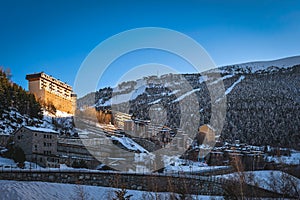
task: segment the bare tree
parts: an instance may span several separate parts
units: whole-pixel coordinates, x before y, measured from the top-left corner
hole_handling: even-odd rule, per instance
[[[76,185],[74,190],[75,192],[75,196],[72,197],[72,200],[88,200],[90,199],[90,195],[86,192],[83,186],[78,184],[79,185]]]
[[[271,172],[269,182],[268,180],[267,184],[271,189],[271,190],[275,191],[280,194],[282,194],[283,199],[284,198],[287,197],[287,198],[291,197],[293,198],[300,199],[300,186],[298,182],[298,179],[286,173],[282,172],[280,172],[280,176],[276,176],[273,172]]]

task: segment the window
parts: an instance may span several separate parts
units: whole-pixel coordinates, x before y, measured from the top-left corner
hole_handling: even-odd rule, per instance
[[[18,140],[22,139],[21,138],[21,136],[17,136]]]
[[[34,146],[35,150],[36,152],[37,150],[37,145]]]
[[[44,151],[44,155],[51,155],[51,151]]]
[[[35,136],[37,136],[37,133],[35,133]]]
[[[44,142],[44,146],[48,147],[52,146],[52,143],[48,143]]]

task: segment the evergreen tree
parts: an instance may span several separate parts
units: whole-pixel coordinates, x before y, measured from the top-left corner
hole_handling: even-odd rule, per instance
[[[6,110],[11,110],[11,108],[13,108],[21,114],[26,114],[33,118],[33,117],[36,118],[41,119],[42,117],[41,106],[36,100],[33,94],[27,93],[23,88],[16,84],[10,81],[11,75],[12,77],[10,70],[8,69],[4,71],[0,66],[0,116],[2,116],[3,112]]]
[[[23,164],[25,161],[26,160],[24,150],[19,147],[15,147],[13,155],[13,160],[17,163]]]

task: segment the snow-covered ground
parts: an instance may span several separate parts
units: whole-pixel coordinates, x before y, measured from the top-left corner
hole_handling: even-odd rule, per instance
[[[274,161],[276,163],[283,163],[291,165],[300,165],[300,152],[298,151],[294,151],[294,149],[291,153],[291,156],[279,156],[281,157],[273,156],[269,156],[266,158],[268,162]]]
[[[1,157],[0,158],[0,171],[13,171],[15,170],[20,171],[18,170],[27,171],[31,170],[46,171],[71,171],[90,172],[99,172],[99,170],[94,170],[83,168],[76,168],[68,167],[68,166],[64,164],[60,164],[60,168],[44,168],[36,164],[31,162],[25,161],[25,165],[24,169],[17,167],[17,163],[15,163],[12,159]]]
[[[4,170],[19,169],[17,166],[17,164],[11,159],[0,157],[0,170]],[[41,167],[40,166],[36,164],[31,162],[25,161],[25,165],[24,169],[39,169],[39,170],[43,168]]]
[[[178,159],[174,159],[173,162],[171,160],[165,159],[166,163],[167,162],[172,164],[166,166],[164,170],[165,173],[170,173],[185,172],[198,173],[211,171],[213,170],[226,169],[229,167],[227,166],[209,166],[205,163],[201,162],[196,162],[188,160],[181,159],[177,158]]]
[[[45,110],[43,110],[43,114],[44,116],[53,117],[71,117],[75,115],[73,115],[59,110],[57,110],[55,115],[54,115],[51,113]]]
[[[29,200],[43,200],[47,199],[56,200],[68,200],[83,199],[87,200],[96,199],[112,199],[116,197],[114,191],[121,190],[117,188],[106,187],[92,186],[88,186],[69,184],[50,183],[44,182],[34,182],[14,181],[0,180],[0,199]],[[162,192],[158,193],[134,190],[126,190],[128,191],[126,195],[134,195],[129,199],[133,200],[150,199],[148,200],[157,199],[170,199],[172,194],[167,192]],[[211,196],[191,195],[192,199],[211,199]],[[223,199],[223,197],[214,197],[214,199]],[[176,198],[180,195],[175,194]],[[84,197],[86,198],[79,198]]]
[[[68,130],[66,131],[72,135],[76,132],[75,128],[73,125],[73,115],[68,113],[57,110],[55,115],[52,114],[47,111],[43,110],[43,120],[41,126],[41,127],[50,129],[55,130],[58,128],[53,124],[53,120],[55,120],[57,124],[61,125],[64,129]],[[58,131],[59,133],[59,130]]]
[[[16,163],[11,159],[0,157],[0,167],[9,166],[16,167]]]
[[[56,115],[53,115],[46,111],[43,111],[43,120],[40,120],[35,118],[31,118],[27,115],[22,115],[14,109],[13,108],[9,111],[4,111],[3,115],[4,119],[0,121],[0,134],[9,135],[21,127],[30,124],[34,124],[39,127],[48,129],[54,131],[53,130],[57,129],[53,123],[53,118],[55,119],[57,124],[61,125],[64,129],[68,130],[68,131],[71,135],[74,134],[75,130],[72,124],[72,115],[59,111],[58,110]]]
[[[286,173],[279,171],[267,170],[263,170],[265,171],[251,171],[240,173],[235,173],[216,176],[220,177],[233,180],[239,180],[244,179],[246,183],[255,186],[271,191],[283,194],[283,193],[288,192],[288,194],[293,195],[298,195],[295,193],[300,192],[300,179]]]
[[[138,151],[144,153],[149,153],[148,151],[138,144],[131,139],[127,137],[123,136],[125,137],[119,137],[111,136],[111,139],[114,140],[118,141],[120,143],[126,148],[129,150]]]
[[[27,124],[27,122],[32,123],[32,122],[36,123],[41,121],[35,118],[31,118],[27,115],[22,115],[14,109],[9,110],[11,111],[6,111],[6,109],[2,115],[3,119],[1,120],[0,121],[0,134],[10,135],[11,134],[17,129],[21,127],[22,126]]]

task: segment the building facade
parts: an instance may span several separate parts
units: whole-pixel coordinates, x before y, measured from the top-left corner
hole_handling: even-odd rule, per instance
[[[26,79],[28,80],[28,84],[29,92],[34,94],[37,100],[43,104],[53,104],[57,110],[58,110],[72,114],[74,114],[76,107],[76,94],[73,93],[73,90],[71,86],[42,72],[40,73],[30,74],[26,75]]]
[[[94,152],[92,151],[92,147],[87,148],[86,143],[82,143],[84,139],[76,138],[59,138],[57,146],[57,152],[60,158],[60,163],[65,164],[68,166],[74,166],[75,161],[77,163],[81,162],[85,163],[87,168],[91,169],[95,169],[99,164],[100,166],[100,161],[95,158],[94,156],[98,156],[96,155],[103,153],[99,151]],[[97,147],[96,150],[98,150]]]
[[[57,152],[58,132],[45,128],[39,128],[27,126],[23,126],[15,132],[13,136],[15,145],[21,148],[24,152],[27,161],[34,162],[43,167],[59,167],[59,159],[57,156]]]
[[[124,122],[128,120],[131,120],[132,116],[126,113],[118,112],[114,111],[113,114],[114,120],[114,124],[117,128],[124,129]]]
[[[131,120],[125,120],[124,123],[124,131],[128,134],[135,137],[150,138],[152,135],[149,134],[149,129],[150,121],[148,120],[135,120],[129,119]]]

